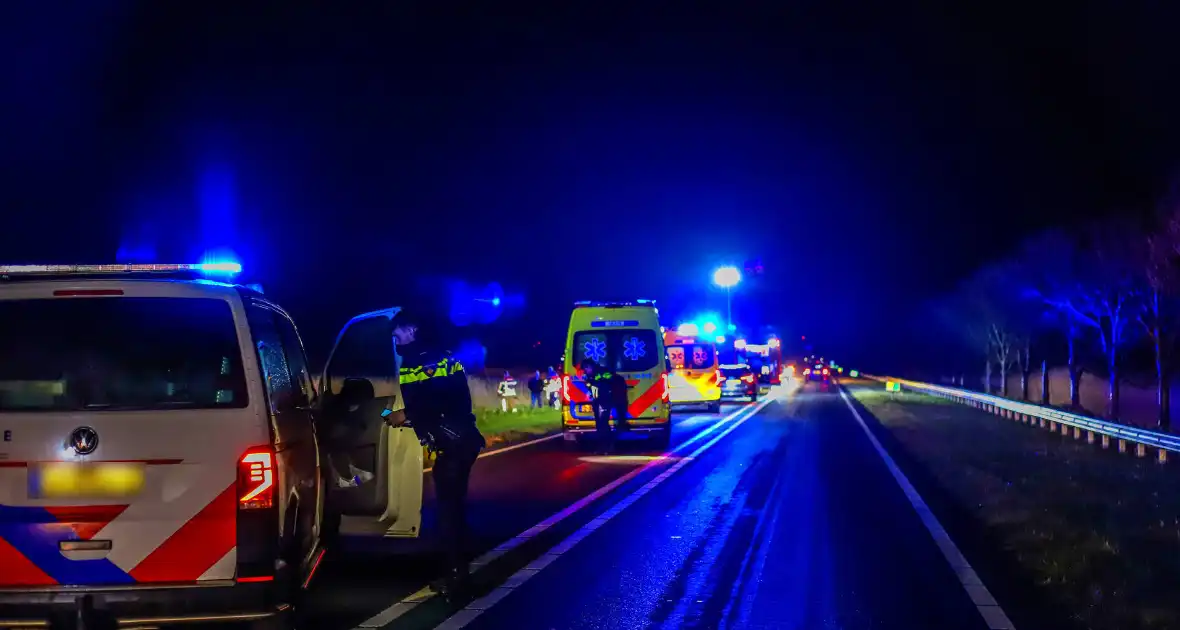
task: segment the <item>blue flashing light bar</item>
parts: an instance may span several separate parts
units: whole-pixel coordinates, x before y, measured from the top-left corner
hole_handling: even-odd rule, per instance
[[[86,265],[0,265],[0,275],[56,275],[89,274],[173,273],[189,272],[231,274],[241,273],[241,265],[237,263],[225,262],[185,264],[108,264]]]
[[[241,264],[234,262],[210,262],[208,263],[202,263],[196,266],[202,271],[209,272],[215,272],[235,274],[241,273],[242,269]]]
[[[600,307],[611,308],[634,307],[655,307],[655,300],[641,299],[631,301],[579,301],[574,303],[574,307]]]

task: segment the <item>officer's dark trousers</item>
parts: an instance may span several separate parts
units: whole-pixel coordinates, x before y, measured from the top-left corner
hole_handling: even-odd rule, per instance
[[[601,448],[608,449],[613,448],[614,438],[610,425],[612,414],[612,407],[599,405],[595,402],[594,407],[596,422],[596,437]],[[627,429],[627,410],[625,406],[617,405],[613,408],[617,431],[623,431]]]
[[[467,529],[466,504],[470,474],[478,455],[479,450],[464,446],[454,446],[439,453],[433,467],[433,475],[438,505],[439,530],[445,550],[448,570],[466,573],[467,567]]]

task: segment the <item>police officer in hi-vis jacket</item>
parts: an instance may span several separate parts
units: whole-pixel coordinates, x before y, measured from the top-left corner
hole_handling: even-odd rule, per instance
[[[614,452],[614,435],[609,426],[613,414],[618,434],[628,430],[627,418],[628,398],[626,380],[620,375],[600,366],[588,357],[581,362],[580,367],[583,373],[583,380],[589,386],[596,427],[596,434],[601,455]]]
[[[438,524],[446,555],[447,575],[434,586],[450,599],[463,598],[469,591],[469,567],[467,559],[467,536],[466,503],[471,470],[486,442],[477,428],[470,392],[463,366],[449,352],[428,352],[405,357],[400,373],[401,390],[405,401],[406,419],[424,445],[437,455],[432,469],[438,503]]]

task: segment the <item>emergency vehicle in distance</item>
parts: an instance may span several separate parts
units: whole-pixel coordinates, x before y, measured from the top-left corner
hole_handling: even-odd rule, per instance
[[[293,602],[308,585],[342,518],[384,535],[415,537],[421,528],[422,450],[412,429],[387,427],[381,415],[400,409],[398,372],[390,338],[397,307],[357,316],[341,329],[316,389],[297,328],[284,310],[257,290],[227,282],[241,269],[235,262],[179,265],[0,265],[0,349],[0,435],[0,627],[44,627],[49,615],[86,616],[93,606],[123,626],[148,627],[179,623],[244,623],[259,628],[290,628]],[[370,420],[351,461],[376,475],[373,480],[341,488],[316,437],[327,432],[320,409],[353,377],[370,380],[375,398],[336,402],[359,408]]]
[[[670,402],[674,405],[706,405],[710,413],[719,413],[721,406],[721,377],[715,343],[700,337],[696,324],[683,324],[674,331],[669,330],[664,333],[664,343],[667,350],[669,365]]]
[[[765,344],[752,344],[744,339],[736,340],[734,346],[738,356],[748,364],[757,376],[760,393],[767,393],[772,387],[780,385],[786,369],[783,359],[782,352],[781,340],[776,337],[770,337]]]
[[[628,390],[628,425],[633,432],[650,434],[660,448],[666,448],[670,442],[672,432],[667,368],[657,309],[653,300],[637,300],[624,302],[576,302],[571,314],[564,354],[564,371],[562,377],[563,435],[566,443],[578,448],[583,437],[594,435],[595,423],[589,388],[582,380],[580,365],[584,359],[590,359],[606,369],[624,377]]]

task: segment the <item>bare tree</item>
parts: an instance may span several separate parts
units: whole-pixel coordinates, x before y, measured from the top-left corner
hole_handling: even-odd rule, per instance
[[[1031,336],[1027,335],[1023,335],[1017,341],[1016,351],[1017,355],[1016,362],[1020,369],[1021,379],[1021,400],[1029,401],[1029,396],[1031,368]]]
[[[1008,396],[1008,373],[1016,359],[1016,340],[1014,335],[1010,332],[1005,323],[997,318],[992,320],[988,325],[988,344],[990,355],[989,362],[994,361],[995,365],[999,368],[1001,381],[1000,394],[1004,396]]]
[[[1070,408],[1080,408],[1080,382],[1082,371],[1080,353],[1085,327],[1078,315],[1075,305],[1082,291],[1081,277],[1082,257],[1075,239],[1060,230],[1052,230],[1040,234],[1026,241],[1017,259],[1021,270],[1019,276],[1024,284],[1023,296],[1040,305],[1041,320],[1064,337],[1070,389],[1069,394]],[[1047,365],[1042,366],[1042,403],[1050,403]]]
[[[1137,319],[1153,346],[1157,388],[1157,426],[1163,430],[1169,430],[1171,424],[1170,403],[1171,377],[1173,361],[1172,353],[1177,340],[1177,327],[1180,316],[1177,302],[1180,296],[1180,204],[1177,200],[1164,207],[1155,226],[1145,237],[1146,245],[1138,262],[1142,267],[1145,284],[1144,296]]]
[[[1136,246],[1141,242],[1141,234],[1131,226],[1123,222],[1106,222],[1090,226],[1083,236],[1083,245],[1087,250],[1076,290],[1056,305],[1071,315],[1074,320],[1096,332],[1108,375],[1108,395],[1107,416],[1113,419],[1118,419],[1120,403],[1119,370],[1121,353],[1131,336],[1129,325],[1137,320],[1141,294],[1136,265]]]

